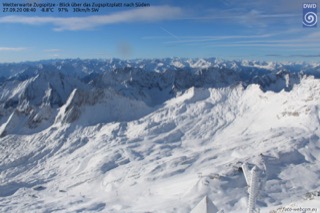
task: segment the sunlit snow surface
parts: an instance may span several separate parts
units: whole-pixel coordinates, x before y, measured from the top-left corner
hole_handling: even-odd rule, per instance
[[[165,101],[155,105],[149,105],[141,99],[128,98],[108,89],[98,100],[82,100],[83,94],[74,91],[62,101],[63,105],[50,108],[50,115],[41,126],[29,131],[25,130],[21,126],[23,116],[17,115],[9,123],[7,115],[3,115],[0,129],[6,129],[8,134],[0,138],[0,212],[118,212],[125,213],[142,212],[165,212],[180,213],[189,212],[207,195],[218,209],[227,212],[246,212],[248,193],[248,188],[243,174],[239,167],[246,161],[251,169],[253,165],[258,165],[260,185],[257,205],[264,213],[284,207],[320,208],[320,181],[320,80],[311,76],[305,77],[289,91],[263,91],[254,83],[245,88],[241,84],[224,87],[193,87],[177,92]],[[72,83],[79,86],[85,91],[85,86],[76,82]],[[65,90],[57,93],[62,94]]]

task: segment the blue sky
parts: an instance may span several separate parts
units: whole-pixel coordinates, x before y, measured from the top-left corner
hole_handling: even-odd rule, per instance
[[[140,8],[100,8],[99,13],[76,13],[72,12],[64,13],[44,13],[40,12],[32,13],[3,13],[3,2],[14,2],[19,3],[36,2],[32,0],[2,0],[1,4],[0,23],[0,62],[8,62],[31,61],[56,58],[119,58],[124,59],[147,58],[182,57],[216,57],[226,59],[245,59],[275,61],[311,61],[320,62],[320,26],[316,28],[302,28],[302,4],[308,2],[300,0],[257,0],[253,1],[245,0],[188,0],[180,1],[158,0],[145,0],[152,6]],[[56,1],[36,0],[37,3],[79,2],[78,3],[90,2],[103,3],[112,1],[93,0],[87,1],[73,0]],[[133,1],[121,0],[112,2],[124,3]]]

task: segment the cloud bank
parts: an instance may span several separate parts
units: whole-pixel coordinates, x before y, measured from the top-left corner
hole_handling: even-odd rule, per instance
[[[106,25],[121,23],[144,22],[153,22],[167,20],[171,20],[179,17],[182,15],[182,11],[179,7],[163,6],[153,6],[153,7],[134,9],[126,11],[119,12],[108,15],[102,15],[82,17],[39,17],[17,16],[6,16],[0,18],[0,23],[11,23],[32,25],[36,25],[51,24],[55,26],[54,29],[56,31],[63,31],[67,30],[72,31],[93,29],[99,26]]]
[[[0,47],[0,51],[9,51],[18,52],[26,50],[26,48],[20,47]]]

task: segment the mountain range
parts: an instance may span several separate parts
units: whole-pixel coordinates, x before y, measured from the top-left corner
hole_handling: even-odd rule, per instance
[[[231,61],[214,58],[200,59],[166,58],[163,59],[109,60],[95,59],[88,60],[72,59],[0,64],[0,205],[4,212],[190,212],[204,196],[208,196],[217,208],[226,212],[246,212],[248,197],[248,189],[241,165],[246,162],[251,170],[255,165],[259,170],[259,192],[257,196],[257,207],[264,213],[286,207],[320,208],[320,163],[320,63],[288,63],[249,61],[245,60]]]

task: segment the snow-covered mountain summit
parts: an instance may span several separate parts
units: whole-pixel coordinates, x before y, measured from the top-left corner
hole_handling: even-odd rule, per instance
[[[227,61],[216,59],[190,59],[169,58],[165,59],[128,60],[58,60],[0,65],[0,164],[0,207],[6,212],[163,212],[189,212],[204,196],[208,196],[217,208],[226,212],[245,212],[247,203],[247,188],[245,179],[240,167],[245,161],[251,167],[255,164],[261,172],[257,206],[266,212],[287,206],[292,202],[301,207],[318,206],[320,190],[318,180],[320,176],[319,154],[320,146],[320,93],[319,64],[306,64],[241,61]]]

